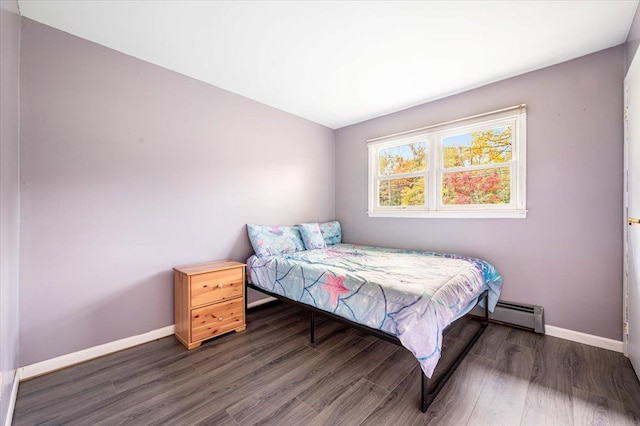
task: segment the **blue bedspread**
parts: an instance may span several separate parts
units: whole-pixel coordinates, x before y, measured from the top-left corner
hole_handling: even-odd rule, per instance
[[[440,357],[443,329],[452,322],[469,311],[484,288],[489,290],[489,307],[492,312],[500,294],[502,279],[493,266],[482,260],[454,255],[345,244],[337,244],[324,249],[308,250],[280,256],[252,257],[248,260],[249,278],[252,283],[269,291],[341,316],[356,322],[397,336],[403,345],[413,353],[420,363],[425,374],[430,378]]]

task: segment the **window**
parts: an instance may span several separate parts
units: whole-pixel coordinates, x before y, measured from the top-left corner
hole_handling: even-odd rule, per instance
[[[494,112],[368,141],[369,161],[369,217],[526,217],[525,191],[526,141],[526,112],[524,104]]]

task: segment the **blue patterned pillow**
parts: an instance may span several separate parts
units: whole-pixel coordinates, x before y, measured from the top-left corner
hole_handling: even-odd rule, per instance
[[[322,235],[327,245],[341,244],[342,240],[341,226],[338,221],[331,221],[329,222],[321,223],[320,227]]]
[[[317,223],[306,223],[298,225],[306,250],[318,249],[326,248],[326,244],[321,232],[320,225]]]
[[[298,227],[284,226],[267,226],[263,225],[247,224],[248,235],[255,253],[259,257],[270,256],[291,253],[306,250]]]

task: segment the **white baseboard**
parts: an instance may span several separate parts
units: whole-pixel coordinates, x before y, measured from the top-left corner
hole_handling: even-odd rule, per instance
[[[24,380],[48,373],[102,356],[172,335],[175,330],[175,325],[171,325],[142,334],[122,339],[68,354],[19,368],[19,379]]]
[[[247,304],[247,308],[253,308],[270,302],[278,300],[278,299],[269,296],[269,297],[256,301],[252,302]]]
[[[174,334],[175,329],[175,325],[171,325],[160,329],[153,330],[143,334],[122,339],[86,349],[19,368],[16,374],[19,380],[25,380],[48,373],[102,356],[142,344]],[[268,297],[263,299],[249,303],[247,307],[252,308],[277,300],[276,298]]]
[[[566,329],[548,325],[545,325],[545,334],[547,335],[564,339],[617,352],[623,353],[623,342],[611,339],[601,337]]]
[[[7,413],[6,412],[5,426],[11,426],[17,396],[20,377],[19,370],[15,370],[14,378],[11,392],[9,402]]]
[[[18,389],[18,382],[24,380],[48,373],[102,356],[172,335],[175,331],[175,325],[171,325],[142,334],[118,340],[72,353],[22,367],[16,370],[10,403],[6,426],[10,426],[10,420],[12,416]],[[546,324],[545,329],[546,335],[560,338],[597,347],[621,353],[623,352],[623,342],[553,326]],[[249,303],[246,307],[253,308],[277,300],[271,296],[263,299]]]

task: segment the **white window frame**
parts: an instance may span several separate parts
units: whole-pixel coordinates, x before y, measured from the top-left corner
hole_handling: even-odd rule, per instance
[[[367,140],[368,156],[368,217],[443,218],[526,218],[526,105],[519,105],[504,109],[383,137]],[[385,148],[412,143],[425,140],[427,144],[427,171],[402,174],[397,177],[424,176],[426,193],[425,204],[420,206],[379,206],[378,192],[379,182],[391,176],[379,175],[379,151]],[[476,130],[499,127],[506,125],[512,125],[512,160],[508,162],[477,166],[462,167],[445,169],[442,163],[442,139],[448,136],[472,132]],[[442,175],[449,172],[488,169],[510,166],[511,174],[511,204],[457,205],[442,205]]]

